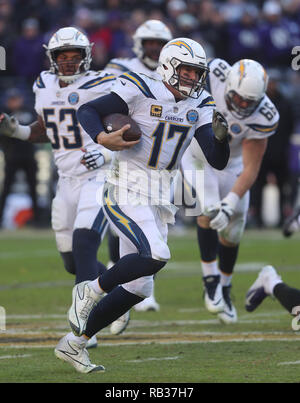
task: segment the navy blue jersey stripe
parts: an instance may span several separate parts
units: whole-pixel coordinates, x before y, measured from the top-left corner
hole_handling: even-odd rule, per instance
[[[143,231],[131,218],[126,215],[116,203],[109,193],[108,188],[104,192],[104,208],[106,213],[115,226],[134,244],[138,251],[141,256],[146,257],[152,257],[150,245]]]
[[[207,97],[203,100],[202,101],[197,107],[197,108],[201,108],[205,106],[216,106],[214,100],[212,96],[209,96]]]
[[[148,98],[156,99],[157,98],[153,95],[148,86],[142,78],[135,73],[134,73],[130,71],[121,75],[120,78],[126,79],[126,80],[130,81],[138,87],[144,95]]]
[[[108,74],[103,77],[97,78],[89,81],[78,88],[81,89],[87,89],[112,81],[113,81],[117,78],[114,75],[110,74]]]
[[[276,122],[276,123],[270,126],[268,125],[251,124],[247,124],[247,126],[251,128],[253,130],[262,133],[270,133],[276,130],[278,126],[278,122]]]
[[[37,87],[40,88],[45,88],[45,85],[42,79],[41,75],[39,75],[35,82]]]
[[[95,231],[100,234],[102,238],[107,228],[108,223],[103,211],[103,207],[102,209],[101,207],[95,219],[91,229]]]
[[[105,69],[111,68],[118,69],[124,72],[127,72],[129,69],[125,66],[119,63],[115,62],[109,62],[105,67]]]

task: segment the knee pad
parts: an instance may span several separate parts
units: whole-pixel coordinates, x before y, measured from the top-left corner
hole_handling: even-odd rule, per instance
[[[58,249],[60,253],[68,252],[72,251],[72,247],[73,237],[72,231],[65,231],[63,232],[57,232],[55,233],[57,248]]]
[[[142,298],[147,298],[151,296],[153,288],[153,276],[145,276],[137,279],[124,284],[122,286],[125,290]]]
[[[162,239],[158,239],[155,241],[150,243],[151,247],[151,255],[152,259],[159,261],[167,262],[170,258],[171,257],[169,248],[166,242],[165,243]]]
[[[62,258],[64,263],[64,266],[67,272],[68,272],[71,274],[75,274],[76,272],[75,262],[74,260],[73,253],[71,252],[60,252]]]
[[[52,203],[51,214],[51,221],[52,227],[55,232],[63,231],[67,229],[69,227],[68,222],[66,211],[67,206],[65,202],[58,196],[57,196],[53,199]]]

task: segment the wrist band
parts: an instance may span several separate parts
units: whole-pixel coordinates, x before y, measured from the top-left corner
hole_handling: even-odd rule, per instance
[[[105,163],[107,163],[111,161],[112,157],[112,151],[111,151],[108,149],[107,149],[103,146],[101,150],[100,150],[104,158]]]

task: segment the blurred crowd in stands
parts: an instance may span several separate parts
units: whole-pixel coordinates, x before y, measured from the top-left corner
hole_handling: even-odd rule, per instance
[[[159,19],[167,24],[175,37],[184,36],[198,41],[204,46],[208,57],[220,57],[231,63],[243,58],[251,58],[260,62],[271,76],[268,94],[279,110],[281,115],[280,126],[276,135],[271,137],[260,175],[252,191],[250,215],[249,223],[255,226],[262,226],[261,208],[262,190],[265,184],[274,181],[280,190],[281,215],[278,226],[285,216],[289,214],[296,201],[300,171],[300,71],[295,71],[291,68],[292,52],[293,47],[300,46],[300,0],[258,0],[249,2],[241,0],[143,0],[0,0],[0,45],[5,47],[7,56],[6,71],[0,71],[0,108],[8,113],[17,112],[11,108],[11,98],[21,97],[23,102],[12,102],[24,124],[35,119],[32,85],[38,74],[49,67],[43,46],[57,29],[71,25],[83,30],[94,44],[92,69],[100,70],[112,57],[132,57],[132,36],[138,26],[148,19]],[[36,207],[36,196],[32,190],[32,180],[29,186]],[[3,208],[3,201],[0,197],[0,220]],[[33,150],[28,148],[27,154],[31,160]],[[0,142],[0,147],[5,152],[7,147]]]

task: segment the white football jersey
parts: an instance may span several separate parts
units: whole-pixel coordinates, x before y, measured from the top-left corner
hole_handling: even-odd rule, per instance
[[[140,142],[131,148],[123,150],[115,154],[115,168],[111,173],[115,175],[108,180],[123,186],[134,188],[138,192],[149,195],[146,186],[157,173],[163,177],[168,173],[177,169],[183,154],[190,143],[197,129],[201,126],[212,122],[212,116],[215,105],[212,96],[204,90],[198,99],[189,98],[176,102],[174,96],[167,88],[162,81],[145,75],[127,71],[117,78],[112,90],[128,104],[129,114],[138,124],[142,132],[142,136]],[[136,171],[140,174],[134,177]],[[170,197],[166,195],[166,201]],[[128,181],[128,174],[131,179]]]
[[[59,80],[57,76],[47,71],[43,71],[34,83],[33,88],[35,95],[35,109],[38,115],[43,119],[46,129],[47,135],[51,142],[55,163],[58,169],[58,174],[61,175],[78,177],[78,175],[91,174],[84,165],[80,164],[80,160],[83,155],[81,148],[90,149],[99,147],[100,151],[103,147],[94,143],[91,138],[84,130],[79,123],[77,119],[76,112],[81,105],[98,97],[103,96],[109,93],[112,84],[116,79],[114,75],[101,71],[102,72],[89,71],[77,80],[62,89],[59,85]],[[107,163],[103,166],[107,167]]]
[[[241,119],[236,118],[228,109],[225,99],[226,76],[232,67],[224,60],[216,58],[209,63],[210,72],[208,78],[208,90],[212,95],[215,101],[217,110],[221,112],[225,117],[228,123],[230,139],[230,155],[229,166],[233,158],[241,158],[242,152],[242,143],[244,139],[262,139],[270,136],[275,133],[278,125],[279,118],[279,114],[276,108],[267,95],[265,95],[255,111],[248,117]]]
[[[117,76],[118,76],[128,71],[133,71],[138,73],[142,73],[150,77],[160,79],[160,75],[158,74],[156,70],[152,70],[148,68],[145,64],[141,62],[139,58],[135,57],[133,58],[117,58],[113,59],[105,66],[104,70]]]

